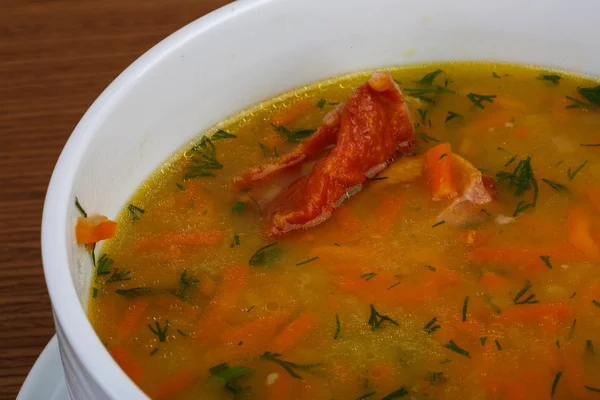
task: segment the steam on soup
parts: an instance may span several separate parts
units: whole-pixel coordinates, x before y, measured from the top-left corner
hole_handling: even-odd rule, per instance
[[[364,399],[429,398],[444,399],[599,398],[600,390],[600,85],[580,77],[510,65],[470,64],[439,64],[352,75],[324,81],[272,99],[223,123],[164,166],[136,192],[115,223],[99,215],[80,219],[77,226],[78,241],[89,245],[112,237],[97,255],[89,312],[94,328],[120,367],[153,399]]]

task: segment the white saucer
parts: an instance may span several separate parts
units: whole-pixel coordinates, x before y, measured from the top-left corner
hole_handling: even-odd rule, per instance
[[[62,363],[60,357],[57,339],[55,335],[46,346],[33,366],[21,388],[16,400],[69,400],[69,397],[64,375]]]

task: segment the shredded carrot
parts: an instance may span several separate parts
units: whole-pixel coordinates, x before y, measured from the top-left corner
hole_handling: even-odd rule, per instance
[[[302,339],[306,337],[311,330],[315,328],[318,322],[318,318],[313,313],[307,313],[300,316],[284,328],[273,340],[273,350],[279,353],[283,353],[289,350],[298,344]]]
[[[215,246],[222,243],[224,238],[223,232],[217,231],[189,231],[185,232],[168,232],[160,234],[146,236],[140,239],[137,243],[139,249],[163,248],[169,246]]]
[[[209,297],[213,296],[215,294],[217,286],[214,280],[210,278],[207,277],[200,280],[200,291],[204,296]]]
[[[479,282],[487,291],[492,292],[499,292],[505,290],[507,286],[507,280],[497,274],[489,272],[485,272],[481,277]]]
[[[109,239],[116,235],[118,224],[104,216],[100,215],[97,215],[86,218],[82,217],[78,218],[75,230],[77,243],[84,244],[91,244],[96,243],[102,240]]]
[[[369,221],[369,230],[372,230],[379,234],[383,234],[392,229],[397,220],[404,203],[402,196],[395,193],[391,193],[386,196],[375,211]]]
[[[289,124],[293,122],[310,108],[312,104],[307,100],[303,100],[293,104],[289,107],[281,111],[274,115],[271,121],[274,124],[278,126],[283,126]]]
[[[142,376],[144,372],[141,366],[137,362],[126,347],[120,345],[113,347],[107,349],[113,358],[121,368],[133,381],[137,382]]]
[[[259,318],[229,329],[221,333],[220,338],[221,343],[234,345],[240,352],[247,356],[258,355],[267,350],[276,334],[278,329],[290,319],[289,313],[277,313],[277,314]],[[243,344],[238,346],[239,342]]]
[[[449,143],[442,143],[429,149],[425,155],[425,170],[431,190],[433,200],[451,199],[458,195],[454,176],[453,176],[451,156],[452,156],[451,147]]]
[[[150,297],[139,297],[132,300],[121,321],[118,333],[121,338],[126,338],[131,337],[136,330],[144,323],[143,317],[150,303]]]
[[[355,216],[352,210],[347,206],[342,206],[335,210],[334,217],[342,228],[351,232],[358,232],[362,230],[362,223],[359,218]]]
[[[172,398],[188,387],[200,378],[198,372],[186,370],[175,374],[162,383],[157,390],[153,393],[151,397],[154,400],[168,399]]]
[[[600,259],[600,250],[598,246],[594,241],[591,234],[590,217],[589,213],[584,208],[575,208],[569,212],[568,216],[567,231],[567,235],[569,243],[586,256],[594,260]]]
[[[485,116],[469,123],[465,129],[465,133],[469,134],[486,133],[491,129],[500,127],[504,127],[504,123],[510,122],[511,118],[510,113],[504,112],[498,112],[491,114]]]

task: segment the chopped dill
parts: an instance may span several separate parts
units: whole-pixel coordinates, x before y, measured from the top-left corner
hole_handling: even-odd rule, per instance
[[[599,86],[584,88],[579,88],[578,90],[579,94],[585,98],[591,103],[596,106],[600,106],[600,85],[597,85]]]
[[[377,181],[389,179],[388,178],[387,176],[383,176],[381,177],[374,177],[369,180],[372,181]]]
[[[588,162],[587,160],[579,166],[572,172],[570,166],[567,173],[570,181],[572,181],[576,175],[580,172],[583,167],[585,167]]]
[[[260,205],[254,197],[253,197],[249,194],[247,194],[247,195],[255,205],[257,208],[259,212],[259,215],[262,216],[263,214],[262,209]]]
[[[230,243],[229,247],[232,248],[238,245],[240,245],[240,235],[238,233],[234,233],[234,236],[231,243]]]
[[[550,256],[546,255],[547,256],[542,255],[538,257],[544,262],[544,264],[548,267],[546,268],[552,269],[552,265],[550,260]]]
[[[336,312],[336,328],[335,333],[333,339],[336,340],[339,336],[341,328],[340,319],[339,320],[339,316]]]
[[[506,167],[513,163],[516,159],[517,157],[516,155],[512,157],[511,157],[508,162],[504,164],[504,167]]]
[[[590,143],[592,144],[580,144],[581,147],[600,147],[600,144],[594,143]]]
[[[298,143],[315,133],[317,131],[314,129],[303,129],[291,130],[283,126],[279,126],[272,123],[271,122],[271,126],[280,134],[285,137],[288,142],[294,143]]]
[[[472,93],[468,93],[466,96],[475,106],[481,109],[485,108],[483,102],[487,102],[492,103],[497,96],[495,95],[485,95]]]
[[[418,136],[420,137],[423,142],[428,143],[431,141],[431,142],[435,142],[439,143],[441,141],[436,138],[428,135],[424,133],[419,133]]]
[[[513,213],[513,217],[517,216],[522,212],[528,209],[536,206],[538,194],[538,185],[531,164],[531,157],[529,156],[525,159],[520,160],[513,172],[500,171],[495,175],[498,181],[506,186],[510,189],[514,188],[515,190],[514,195],[517,197],[521,196],[527,191],[533,189],[533,198],[531,202],[527,203],[523,200],[518,202],[515,212]]]
[[[560,343],[558,339],[557,339],[555,343],[556,346],[559,350],[560,348]]]
[[[440,160],[447,156],[447,153],[444,153],[437,159]]]
[[[418,108],[417,110],[422,120],[423,125],[424,124],[426,120],[426,117],[429,111],[428,109],[424,109]]]
[[[178,329],[175,330],[182,336],[185,337],[187,337],[187,333],[186,335],[182,330]]]
[[[435,387],[436,383],[445,381],[445,379],[443,376],[443,372],[429,372],[429,380],[431,385]]]
[[[459,354],[468,358],[471,358],[469,352],[463,349],[456,344],[453,340],[449,340],[449,343],[444,345],[444,347]]]
[[[171,294],[184,300],[188,298],[189,291],[192,287],[197,286],[200,282],[198,278],[194,276],[188,276],[187,269],[185,269],[180,276],[179,288],[170,291]]]
[[[98,293],[98,289],[95,287],[93,287],[92,290],[92,296],[93,298],[97,298]]]
[[[119,270],[119,268],[115,268],[113,271],[112,275],[106,280],[105,284],[109,284],[113,282],[117,282],[122,281],[131,280],[130,273],[131,275],[131,270]]]
[[[427,268],[433,272],[436,272],[437,270],[436,268],[430,265],[428,265]]]
[[[463,303],[462,312],[462,321],[465,322],[467,318],[467,311],[469,299],[469,296],[466,296]]]
[[[560,75],[552,74],[550,75],[542,75],[538,76],[537,80],[542,80],[547,81],[555,85],[559,85],[558,84],[561,79],[561,77]]]
[[[539,303],[539,300],[535,299],[535,294],[533,293],[529,294],[524,300],[523,297],[526,293],[532,286],[531,281],[527,280],[524,287],[517,293],[513,300],[514,305],[527,304],[532,304]]]
[[[600,302],[594,299],[592,299],[592,302],[595,306],[600,307]]]
[[[300,266],[318,260],[319,258],[320,257],[316,256],[309,259],[303,261],[296,264],[296,266]]]
[[[445,220],[442,220],[438,222],[433,225],[432,224],[432,228],[434,228],[441,225],[445,224]]]
[[[176,182],[178,183],[175,184],[177,188],[181,191],[185,191],[185,187],[180,183]]]
[[[502,347],[499,341],[496,338],[495,343],[498,350],[499,351],[503,350],[502,349]]]
[[[591,386],[584,385],[584,389],[585,388],[590,391],[595,392],[596,392],[600,393],[600,388],[591,387]]]
[[[574,335],[577,322],[577,318],[576,320],[575,318],[571,326],[569,334],[569,339],[572,339]]]
[[[169,326],[169,322],[167,319],[164,324],[163,328],[161,328],[160,324],[157,320],[155,323],[156,328],[155,328],[150,324],[147,325],[149,329],[153,334],[157,336],[160,342],[165,342],[166,340],[168,330]]]
[[[408,393],[408,391],[404,388],[406,387],[402,387],[390,393],[382,398],[381,400],[391,400],[406,396]]]
[[[400,326],[397,322],[389,317],[390,316],[380,314],[375,308],[373,304],[370,304],[370,317],[368,323],[371,326],[371,330],[374,330],[380,328],[384,322],[388,322],[396,326]]]
[[[274,247],[278,245],[279,242],[275,242],[262,247],[255,252],[251,257],[249,261],[249,266],[258,266],[265,265],[272,258],[273,254],[276,249]]]
[[[438,75],[442,74],[444,72],[440,69],[435,70],[435,71],[428,73],[421,78],[414,82],[419,86],[431,86]]]
[[[479,339],[482,346],[484,346],[487,340],[487,336],[482,336],[484,337],[480,337],[480,339]]]
[[[586,340],[586,352],[587,354],[591,354],[593,355],[595,353],[594,348],[592,341],[592,340],[587,339],[589,340]]]
[[[489,306],[496,311],[497,314],[500,314],[502,311],[500,307],[497,304],[492,297],[488,295],[484,295],[484,299]]]
[[[253,305],[247,309],[246,312],[248,312],[248,313],[252,311],[255,307],[255,305]]]
[[[356,400],[363,400],[367,399],[372,396],[376,394],[376,392],[374,391],[367,393],[357,398]]]
[[[419,99],[425,102],[430,103],[434,103],[434,98],[430,96],[442,93],[448,93],[455,94],[455,92],[451,90],[444,87],[438,86],[433,86],[430,88],[405,88],[401,89],[406,93],[407,96]]]
[[[326,104],[326,100],[323,98],[321,98],[316,104],[316,105],[319,109],[323,109]]]
[[[214,133],[210,138],[212,141],[216,141],[228,139],[233,138],[237,138],[237,136],[226,131],[222,129],[218,129],[216,133]]]
[[[241,201],[237,201],[232,208],[232,212],[240,214],[244,212],[246,205],[246,203]]]
[[[215,170],[222,169],[223,165],[216,159],[216,148],[211,138],[203,137],[198,144],[193,147],[189,153],[192,155],[188,159],[195,164],[186,168],[187,172],[186,172],[183,178],[184,181],[191,179],[203,177],[215,177],[215,173],[208,172],[205,170]]]
[[[158,348],[154,348],[149,354],[150,356],[154,356],[159,350]]]
[[[401,283],[401,281],[399,281],[395,283],[387,288],[387,290],[389,290],[395,287]]]
[[[372,272],[368,273],[362,274],[359,276],[367,281],[368,281],[374,278],[377,274],[378,273]]]
[[[491,215],[486,209],[482,209],[479,211],[484,213],[489,217],[491,217]]]
[[[98,276],[105,275],[109,274],[112,267],[115,261],[111,258],[105,253],[103,253],[99,258],[97,261],[97,274]]]
[[[549,179],[542,178],[541,180],[548,185],[553,189],[559,193],[564,194],[568,193],[568,188],[565,186],[559,183],[548,180]]]
[[[259,357],[261,360],[265,360],[274,362],[278,364],[282,367],[294,378],[302,380],[304,379],[294,370],[304,370],[309,371],[314,368],[321,364],[297,364],[292,362],[286,361],[280,359],[281,354],[276,353],[272,353],[268,351]]]
[[[456,118],[462,118],[462,115],[459,114],[452,111],[448,111],[445,119],[445,123],[447,123],[452,120]]]
[[[75,205],[76,207],[82,215],[83,217],[87,218],[88,214],[87,213],[80,204],[78,199],[79,198],[75,197]]]
[[[332,243],[337,247],[341,247],[341,245],[337,243]]]
[[[278,151],[276,146],[275,145],[272,152],[267,146],[260,142],[259,141],[259,145],[263,154],[263,156],[267,158],[274,157],[278,157]]]
[[[552,384],[551,393],[551,399],[554,395],[556,390],[556,388],[563,373],[563,371],[559,371],[555,376],[555,377]]]
[[[495,72],[492,72],[493,79],[494,78],[500,79],[501,77],[500,75]]]
[[[116,294],[129,298],[134,298],[142,296],[155,295],[165,293],[164,291],[151,288],[143,287],[134,287],[136,288],[124,289],[119,289],[115,290]]]
[[[435,317],[427,323],[424,327],[425,332],[426,332],[429,334],[431,334],[441,328],[441,327],[437,321],[437,317]]]
[[[570,96],[565,96],[565,98],[571,101],[571,104],[570,104],[565,107],[567,109],[580,108],[585,110],[593,108],[593,105],[582,101],[577,99]]]

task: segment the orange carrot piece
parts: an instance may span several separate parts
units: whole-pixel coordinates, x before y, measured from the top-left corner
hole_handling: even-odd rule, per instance
[[[469,123],[465,129],[465,133],[469,134],[484,133],[488,133],[490,129],[493,129],[499,127],[504,127],[505,122],[510,122],[511,118],[510,114],[506,112],[495,112],[497,113],[490,114],[486,116]]]
[[[298,344],[301,340],[305,338],[312,329],[314,329],[318,322],[318,318],[313,313],[308,313],[300,316],[284,328],[273,340],[273,350],[279,353],[284,353]]]
[[[600,259],[600,250],[598,246],[594,241],[591,234],[591,226],[589,213],[584,208],[575,208],[568,213],[567,235],[569,243],[586,256],[594,260]]]
[[[489,242],[490,234],[480,230],[469,229],[461,234],[459,238],[460,243],[468,247],[478,247]]]
[[[497,292],[505,290],[507,286],[507,280],[497,274],[489,272],[485,272],[481,277],[479,282],[487,291],[492,292]]]
[[[104,216],[100,215],[97,215],[86,218],[82,217],[78,218],[75,230],[77,243],[84,244],[91,244],[96,243],[102,240],[109,239],[116,235],[118,224]]]
[[[249,347],[250,345],[259,346],[266,346],[276,334],[279,327],[287,321],[288,321],[290,317],[288,313],[280,313],[275,315],[261,318],[251,321],[223,332],[220,337],[222,343],[233,343],[237,345],[239,342],[243,342],[245,347]]]
[[[187,232],[169,232],[161,234],[145,236],[137,242],[138,247],[147,249],[156,248],[162,248],[168,246],[215,246],[222,243],[224,238],[223,232],[217,231],[189,231]]]
[[[451,156],[452,156],[451,147],[449,143],[442,143],[430,149],[425,153],[425,165],[426,173],[431,190],[433,200],[451,199],[458,195],[454,176],[453,176]]]
[[[150,297],[139,297],[132,300],[128,309],[125,313],[119,327],[118,334],[120,338],[126,338],[131,337],[134,333],[144,322],[143,317],[150,303]]]
[[[588,197],[597,209],[599,212],[600,210],[600,186],[593,186],[586,191]]]
[[[185,370],[175,374],[162,383],[156,391],[150,397],[154,400],[171,399],[200,378],[198,372]]]
[[[272,384],[267,386],[267,400],[279,400],[292,398],[294,391],[296,383],[297,385],[298,380],[294,378],[281,367],[276,367],[277,378]]]
[[[560,304],[527,304],[523,305],[519,305],[505,310],[498,317],[500,321],[505,321],[511,323],[533,323],[535,324],[543,322],[548,319],[551,319],[560,322],[568,322],[572,321],[572,311],[570,307]]]
[[[355,216],[348,206],[343,206],[338,208],[334,214],[334,218],[338,221],[339,225],[345,230],[352,232],[358,232],[362,230],[362,224],[358,217]]]
[[[120,367],[134,382],[138,382],[143,375],[143,369],[133,357],[127,348],[123,346],[117,346],[107,349],[111,355]]]
[[[530,132],[530,130],[529,128],[521,127],[516,129],[515,128],[515,133],[520,136],[522,137],[526,137],[529,136]]]
[[[273,116],[271,122],[275,125],[279,126],[283,126],[293,122],[310,108],[312,104],[307,100],[302,100],[281,111]]]
[[[394,225],[399,215],[403,205],[403,198],[397,194],[388,194],[383,200],[379,206],[378,206],[369,222],[369,228],[374,230],[378,233],[384,233],[389,231]]]

